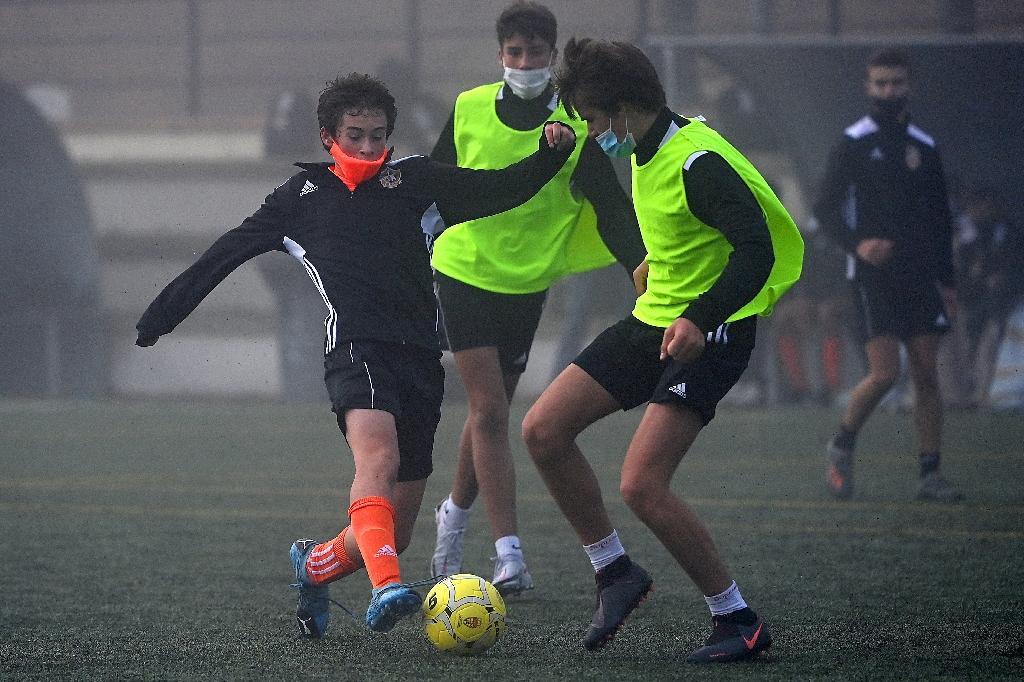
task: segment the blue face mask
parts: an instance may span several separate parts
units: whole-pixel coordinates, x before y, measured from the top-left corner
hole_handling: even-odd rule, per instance
[[[628,117],[626,123],[627,131],[621,143],[612,129],[611,122],[609,118],[609,128],[605,131],[597,136],[595,140],[607,155],[614,158],[624,158],[630,156],[635,149],[636,145],[634,137],[628,130]]]

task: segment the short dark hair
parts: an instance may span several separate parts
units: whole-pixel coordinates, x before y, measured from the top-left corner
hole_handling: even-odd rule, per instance
[[[911,62],[907,53],[897,48],[890,47],[882,49],[873,53],[868,59],[866,63],[866,69],[877,67],[902,68],[907,71],[909,77],[911,70]]]
[[[505,8],[499,16],[496,23],[496,31],[499,45],[504,45],[505,41],[518,34],[529,40],[538,37],[548,43],[552,48],[556,48],[557,38],[557,21],[553,13],[547,7],[536,2],[520,0]]]
[[[340,76],[326,83],[320,94],[317,109],[317,116],[320,127],[327,130],[332,136],[336,133],[336,128],[346,113],[374,110],[383,111],[387,120],[387,136],[392,134],[397,116],[397,109],[394,98],[382,81],[370,75],[353,72],[345,76]]]
[[[572,37],[565,46],[562,60],[553,78],[560,98],[570,116],[574,117],[577,102],[592,106],[611,115],[617,114],[622,104],[629,104],[646,111],[657,111],[666,104],[665,92],[654,66],[643,52],[635,45],[623,42],[609,42]]]

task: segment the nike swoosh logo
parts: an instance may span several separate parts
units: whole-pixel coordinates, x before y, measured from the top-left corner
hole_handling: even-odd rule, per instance
[[[753,634],[753,636],[749,639],[743,636],[744,641],[748,650],[752,650],[756,644],[759,638],[761,631],[763,627],[763,621],[757,629]]]

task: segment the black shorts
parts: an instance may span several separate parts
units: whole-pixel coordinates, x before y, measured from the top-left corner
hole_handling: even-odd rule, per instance
[[[754,347],[756,332],[756,317],[751,317],[723,325],[709,334],[704,352],[695,361],[683,363],[669,359],[662,361],[659,357],[664,329],[647,325],[631,316],[618,322],[601,333],[574,361],[616,399],[625,411],[647,402],[683,404],[699,413],[706,425],[714,418],[717,404],[736,383],[745,370]]]
[[[454,352],[475,348],[492,346],[497,348],[502,371],[506,375],[524,373],[548,291],[526,294],[506,294],[486,291],[435,271],[436,287],[449,347]]]
[[[395,418],[400,459],[397,481],[415,481],[427,478],[432,471],[432,451],[444,390],[444,370],[436,352],[416,347],[373,341],[354,341],[341,344],[325,358],[325,381],[339,427],[345,433],[345,414],[348,409],[377,409],[391,413]]]
[[[949,330],[950,325],[941,296],[934,281],[914,283],[896,283],[883,275],[860,268],[857,279],[852,282],[860,337],[863,342],[879,336],[893,336],[904,341],[913,337],[926,334],[940,335]]]

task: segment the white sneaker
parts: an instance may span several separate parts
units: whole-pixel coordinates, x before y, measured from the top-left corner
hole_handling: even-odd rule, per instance
[[[498,557],[495,561],[494,577],[491,582],[503,597],[517,595],[525,590],[533,589],[534,585],[533,579],[524,562],[521,558],[510,557],[504,558]]]
[[[432,557],[430,568],[432,576],[447,576],[461,572],[463,557],[463,542],[465,529],[451,530],[445,524],[443,519],[442,502],[435,509],[436,538],[435,551]]]

